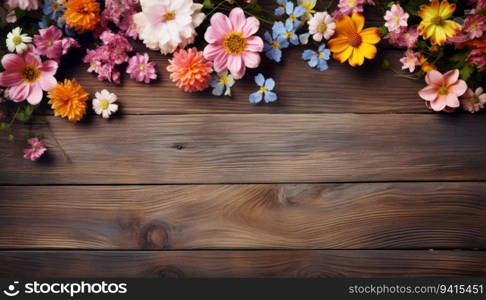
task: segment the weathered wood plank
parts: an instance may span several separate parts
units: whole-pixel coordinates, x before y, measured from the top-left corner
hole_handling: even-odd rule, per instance
[[[70,157],[71,162],[65,162],[59,150],[51,148],[44,160],[36,164],[21,158],[21,148],[4,142],[0,146],[1,184],[120,184],[153,183],[157,184],[180,183],[281,183],[312,182],[399,181],[486,180],[486,131],[478,129],[486,127],[486,119],[462,115],[407,115],[401,114],[379,115],[358,114],[230,115],[133,116],[123,116],[110,122],[97,118],[85,124],[72,125],[64,119],[49,117],[51,125],[58,140]],[[45,133],[51,146],[55,146],[51,133],[44,127]]]
[[[65,277],[74,278],[85,277],[108,278],[151,278],[210,277],[214,278],[251,277],[424,277],[455,277],[486,276],[486,253],[481,251],[436,251],[414,250],[380,250],[376,251],[356,250],[316,250],[312,251],[112,251],[108,252],[104,251],[0,251],[0,277],[35,278],[50,278]]]
[[[29,249],[33,248],[128,249],[235,249],[292,248],[296,249],[391,248],[486,248],[486,234],[483,223],[486,218],[486,183],[381,183],[377,184],[229,185],[189,186],[100,186],[0,187],[0,248]]]
[[[70,60],[79,61],[71,67],[65,67],[64,76],[76,78],[91,94],[102,89],[108,89],[118,95],[122,114],[165,114],[188,113],[308,113],[331,112],[410,112],[428,113],[423,102],[417,95],[417,91],[425,85],[422,81],[415,81],[397,77],[390,71],[383,70],[379,66],[383,57],[396,61],[402,53],[401,51],[387,51],[363,67],[355,68],[332,61],[329,71],[323,72],[311,69],[301,58],[303,48],[287,50],[284,62],[280,64],[266,61],[259,71],[276,79],[279,99],[276,103],[265,105],[251,105],[248,100],[248,95],[257,89],[253,79],[257,71],[251,71],[249,76],[237,82],[233,90],[233,97],[213,97],[210,90],[202,93],[186,93],[179,89],[171,82],[167,71],[168,57],[155,52],[150,52],[150,56],[157,64],[160,80],[148,85],[136,82],[126,77],[121,86],[96,80],[94,75],[86,72],[87,65],[80,62],[81,57],[75,57]]]

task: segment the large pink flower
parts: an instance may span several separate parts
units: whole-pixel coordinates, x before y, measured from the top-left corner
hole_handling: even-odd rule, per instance
[[[229,70],[236,79],[242,78],[246,72],[246,68],[255,68],[259,66],[261,58],[259,52],[263,51],[263,40],[259,37],[254,35],[259,29],[260,24],[257,18],[253,17],[246,18],[242,8],[233,8],[228,17],[221,13],[217,13],[213,15],[210,21],[211,25],[208,28],[205,34],[205,40],[209,43],[204,50],[204,57],[208,60],[214,62],[214,68],[216,72],[221,72]]]
[[[62,37],[62,31],[54,25],[52,25],[46,29],[40,29],[39,34],[34,36],[34,42],[38,54],[43,55],[51,59],[58,61],[62,55],[63,49],[63,44],[61,39]]]
[[[0,73],[0,86],[9,87],[9,97],[16,102],[27,100],[30,104],[35,105],[41,101],[43,96],[43,91],[48,91],[58,84],[54,76],[59,65],[53,60],[42,62],[39,56],[29,51],[21,55],[17,54],[7,54],[2,58],[1,63],[5,70],[4,72]]]
[[[427,73],[425,80],[428,86],[419,91],[419,96],[425,100],[430,102],[430,107],[435,111],[442,111],[447,107],[454,108],[459,107],[460,103],[458,97],[464,94],[467,89],[467,85],[464,80],[459,80],[459,71],[456,69],[447,72],[443,74],[438,71],[434,70]]]

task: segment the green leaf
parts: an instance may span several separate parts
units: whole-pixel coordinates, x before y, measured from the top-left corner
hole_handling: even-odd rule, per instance
[[[10,125],[8,123],[4,122],[0,122],[0,131],[9,131],[10,129]]]
[[[388,32],[388,28],[384,26],[380,26],[382,27],[379,27],[379,29],[381,36],[383,36],[387,34]]]
[[[211,0],[204,0],[203,3],[203,7],[206,9],[210,9],[214,8],[214,5]]]
[[[460,76],[463,80],[467,81],[470,77],[474,71],[475,70],[474,66],[473,66],[469,64],[465,64],[460,70]]]

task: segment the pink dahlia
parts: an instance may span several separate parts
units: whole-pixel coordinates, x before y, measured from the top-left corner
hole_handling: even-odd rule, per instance
[[[461,98],[461,102],[463,109],[472,113],[474,113],[482,109],[484,109],[486,102],[486,93],[484,93],[484,89],[482,87],[478,87],[474,92],[472,89],[468,89],[466,93]]]
[[[171,73],[170,77],[172,81],[176,83],[178,87],[184,89],[185,92],[191,92],[202,91],[208,87],[212,77],[211,75],[213,71],[212,64],[204,58],[203,53],[194,48],[190,48],[186,49],[180,49],[174,53],[173,59],[169,60],[170,65],[166,69]]]
[[[386,22],[385,25],[388,28],[389,32],[400,32],[403,27],[407,27],[408,25],[407,20],[408,22],[409,14],[404,11],[402,7],[398,4],[393,4],[390,10],[386,11],[384,18]]]
[[[54,76],[59,65],[53,60],[42,62],[39,56],[31,52],[27,52],[22,55],[14,54],[6,54],[2,59],[1,63],[5,70],[4,72],[0,73],[0,86],[9,87],[9,95],[12,100],[19,102],[26,100],[33,105],[38,104],[42,99],[43,95],[43,91],[48,91],[58,84]]]
[[[411,72],[414,72],[416,66],[420,65],[420,63],[418,57],[418,53],[414,53],[411,49],[409,49],[405,52],[405,56],[404,57],[400,59],[400,61],[402,64],[402,70],[408,69],[410,73]]]
[[[132,78],[136,80],[136,81],[148,83],[152,80],[157,78],[155,67],[155,63],[149,61],[149,57],[147,53],[141,54],[137,53],[137,54],[129,59],[128,66],[126,71],[130,76]]]
[[[466,61],[470,64],[474,65],[481,72],[485,72],[486,70],[486,53],[483,52],[479,49],[475,49],[471,50],[466,59]]]
[[[57,27],[52,25],[46,29],[40,29],[39,34],[34,36],[34,42],[38,54],[43,55],[49,58],[54,60],[59,61],[63,51],[63,45],[61,40],[62,36],[62,31]]]
[[[37,138],[31,138],[27,140],[28,144],[32,147],[25,149],[24,150],[24,158],[29,160],[34,161],[38,160],[46,151],[47,150],[45,146],[44,147],[44,143]]]
[[[460,107],[460,103],[458,97],[464,94],[467,90],[467,86],[464,80],[459,80],[459,70],[455,69],[447,72],[443,74],[438,71],[434,70],[427,73],[425,80],[428,86],[419,91],[419,96],[430,103],[430,107],[435,111],[443,111],[446,107],[455,108]]]
[[[261,58],[259,52],[263,51],[263,40],[259,37],[254,35],[259,29],[260,24],[257,18],[253,17],[246,18],[242,8],[233,8],[228,17],[221,13],[217,13],[213,15],[210,21],[211,25],[208,28],[205,34],[205,40],[209,43],[204,50],[204,57],[208,60],[214,62],[214,68],[216,72],[221,72],[229,70],[236,79],[242,78],[246,72],[246,68],[255,68],[259,66]]]
[[[465,18],[463,27],[465,32],[467,33],[469,38],[472,39],[479,38],[483,35],[483,31],[485,31],[486,29],[486,16],[476,15],[472,15],[474,16],[469,16]]]

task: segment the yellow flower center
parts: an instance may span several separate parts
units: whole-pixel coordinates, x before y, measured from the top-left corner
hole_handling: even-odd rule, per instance
[[[140,69],[138,70],[143,72],[145,69],[145,65],[143,64],[141,65],[140,65],[138,69]]]
[[[443,85],[439,88],[438,92],[439,94],[440,95],[447,95],[449,94],[449,90],[447,86]]]
[[[444,24],[444,20],[443,18],[439,16],[434,16],[436,17],[432,18],[431,23],[438,26],[443,26]]]
[[[357,2],[356,0],[348,0],[348,5],[350,8],[354,8],[356,6]]]
[[[17,45],[21,44],[22,40],[20,36],[14,36],[12,40],[12,42],[16,45]]]
[[[327,25],[324,23],[320,23],[317,28],[317,31],[320,33],[324,33],[327,29]]]
[[[263,86],[260,88],[260,90],[262,93],[266,93],[267,92],[267,88]]]
[[[358,48],[361,44],[362,43],[362,39],[360,35],[356,32],[348,36],[348,41],[351,46],[355,48]]]
[[[172,12],[166,12],[163,16],[164,21],[169,21],[174,20],[176,15],[175,12],[171,11]]]
[[[272,48],[277,49],[281,48],[280,47],[280,45],[277,41],[273,41],[272,44]]]
[[[45,43],[46,46],[48,47],[52,46],[53,43],[52,40],[46,40]]]
[[[52,7],[53,11],[58,11],[59,9],[59,3],[55,2],[53,2]]]
[[[107,99],[103,99],[101,100],[100,100],[99,104],[100,108],[104,110],[108,109],[110,103],[109,102]]]
[[[470,104],[476,104],[480,103],[480,99],[477,97],[473,97],[469,99]]]
[[[400,17],[398,16],[394,16],[393,21],[394,19],[395,24],[399,24],[400,22]]]
[[[26,64],[28,65],[25,65],[21,72],[21,76],[24,81],[28,83],[31,83],[37,81],[37,79],[39,79],[41,73],[39,69],[35,66],[30,64]]]
[[[227,85],[229,81],[229,77],[225,75],[222,75],[219,79],[219,83],[223,85]]]
[[[294,33],[290,31],[284,33],[284,37],[288,39],[292,38],[294,35]]]
[[[223,45],[224,50],[228,53],[234,56],[242,55],[246,48],[247,44],[247,40],[243,35],[242,33],[238,32],[231,32],[224,38]]]

